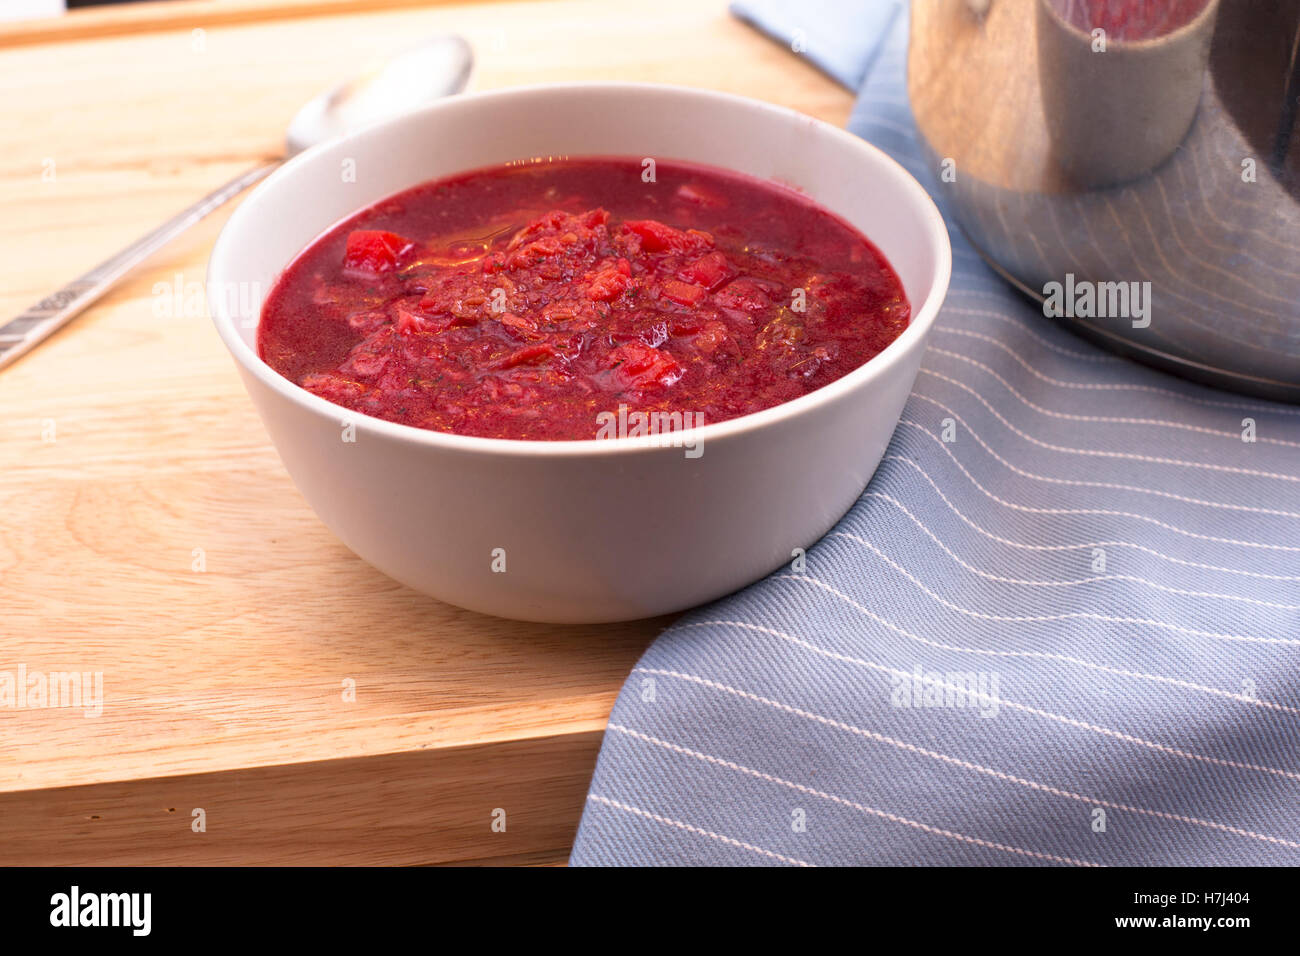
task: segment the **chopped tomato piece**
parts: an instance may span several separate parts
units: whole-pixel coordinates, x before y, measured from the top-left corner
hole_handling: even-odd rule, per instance
[[[560,239],[556,237],[546,236],[526,244],[514,252],[507,261],[507,265],[511,268],[521,268],[534,264],[541,260],[558,256],[563,252],[564,247]]]
[[[679,279],[697,284],[709,290],[716,289],[733,277],[735,273],[722,252],[713,251],[682,267],[677,274]]]
[[[640,389],[652,386],[670,386],[679,380],[685,371],[673,357],[662,351],[640,342],[629,342],[612,350],[609,355],[615,378],[623,388]]]
[[[396,319],[395,326],[399,333],[407,333],[427,330],[427,319],[418,312],[403,306],[395,308]]]
[[[427,333],[439,333],[456,326],[471,326],[477,324],[473,317],[466,315],[458,315],[442,310],[437,311],[425,310],[423,301],[417,310],[404,305],[394,307],[396,319],[395,326],[398,333],[422,332]]]
[[[686,229],[687,243],[687,251],[702,252],[713,248],[715,241],[713,236],[709,233],[701,230],[693,229]]]
[[[587,291],[588,298],[597,301],[610,301],[625,293],[632,284],[632,279],[617,266],[613,268],[607,268],[595,274]],[[626,265],[626,260],[618,260],[622,265]]]
[[[536,320],[526,316],[520,316],[507,312],[501,315],[500,321],[507,329],[519,338],[528,339],[536,338],[539,326]]]
[[[373,230],[356,230],[348,235],[344,259],[344,268],[349,270],[374,273],[376,274],[391,271],[396,268],[399,258],[414,246],[412,242],[392,232]]]
[[[696,304],[707,294],[705,289],[700,286],[683,282],[677,279],[670,278],[665,280],[662,285],[662,296],[683,305],[691,306]]]
[[[523,347],[496,362],[495,367],[502,370],[514,368],[521,365],[534,365],[541,364],[555,358],[560,354],[557,349],[547,344],[536,344]]]
[[[624,223],[626,228],[642,238],[642,247],[648,252],[666,251],[685,247],[685,234],[662,223],[652,220],[629,220]]]
[[[695,347],[705,354],[710,354],[714,352],[730,338],[729,330],[723,322],[713,320],[705,323],[702,329],[694,338]]]

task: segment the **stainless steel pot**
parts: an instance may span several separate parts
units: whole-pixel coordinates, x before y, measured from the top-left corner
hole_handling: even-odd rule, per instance
[[[968,237],[1003,274],[1073,329],[1135,358],[1222,387],[1300,403],[1300,0],[913,0],[908,69],[908,91],[922,141]]]

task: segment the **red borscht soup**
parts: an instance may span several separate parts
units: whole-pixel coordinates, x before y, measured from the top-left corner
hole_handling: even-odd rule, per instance
[[[265,303],[258,331],[259,354],[281,376],[347,409],[408,425],[465,435],[513,439],[558,440],[609,437],[601,428],[614,415],[663,413],[666,421],[708,424],[759,411],[804,395],[851,372],[885,348],[909,324],[910,306],[896,274],[880,252],[853,228],[793,190],[718,169],[691,164],[603,158],[525,162],[480,170],[421,185],[378,203],[323,234],[284,271]]]

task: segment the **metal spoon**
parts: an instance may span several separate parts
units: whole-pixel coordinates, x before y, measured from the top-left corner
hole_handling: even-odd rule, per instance
[[[375,69],[316,96],[296,113],[287,129],[285,157],[254,167],[209,195],[0,327],[0,369],[26,353],[102,296],[123,276],[180,234],[250,186],[264,178],[288,158],[304,150],[385,117],[400,114],[443,97],[461,92],[466,87],[473,62],[472,52],[462,37],[452,35],[436,37],[393,57]]]

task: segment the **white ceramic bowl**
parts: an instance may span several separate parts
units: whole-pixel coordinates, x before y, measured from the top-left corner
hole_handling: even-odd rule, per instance
[[[952,255],[944,222],[925,191],[903,168],[866,142],[833,126],[770,104],[702,90],[640,84],[578,84],[531,87],[457,97],[300,154],[268,178],[235,211],[216,243],[208,269],[210,310],[287,470],[317,514],[355,554],[404,584],[461,607],[505,617],[552,622],[614,621],[677,611],[721,596],[765,576],[821,537],[856,500],[879,463],[913,384],[929,331],[948,287]],[[912,324],[885,351],[848,375],[798,400],[698,430],[702,453],[695,459],[648,436],[597,441],[533,442],[468,437],[423,430],[349,412],[289,382],[260,360],[254,343],[262,299],[286,265],[327,227],[382,198],[423,181],[522,157],[614,155],[697,161],[793,185],[860,230],[882,250],[900,276],[913,308]],[[357,172],[352,183],[341,174],[349,159]]]

